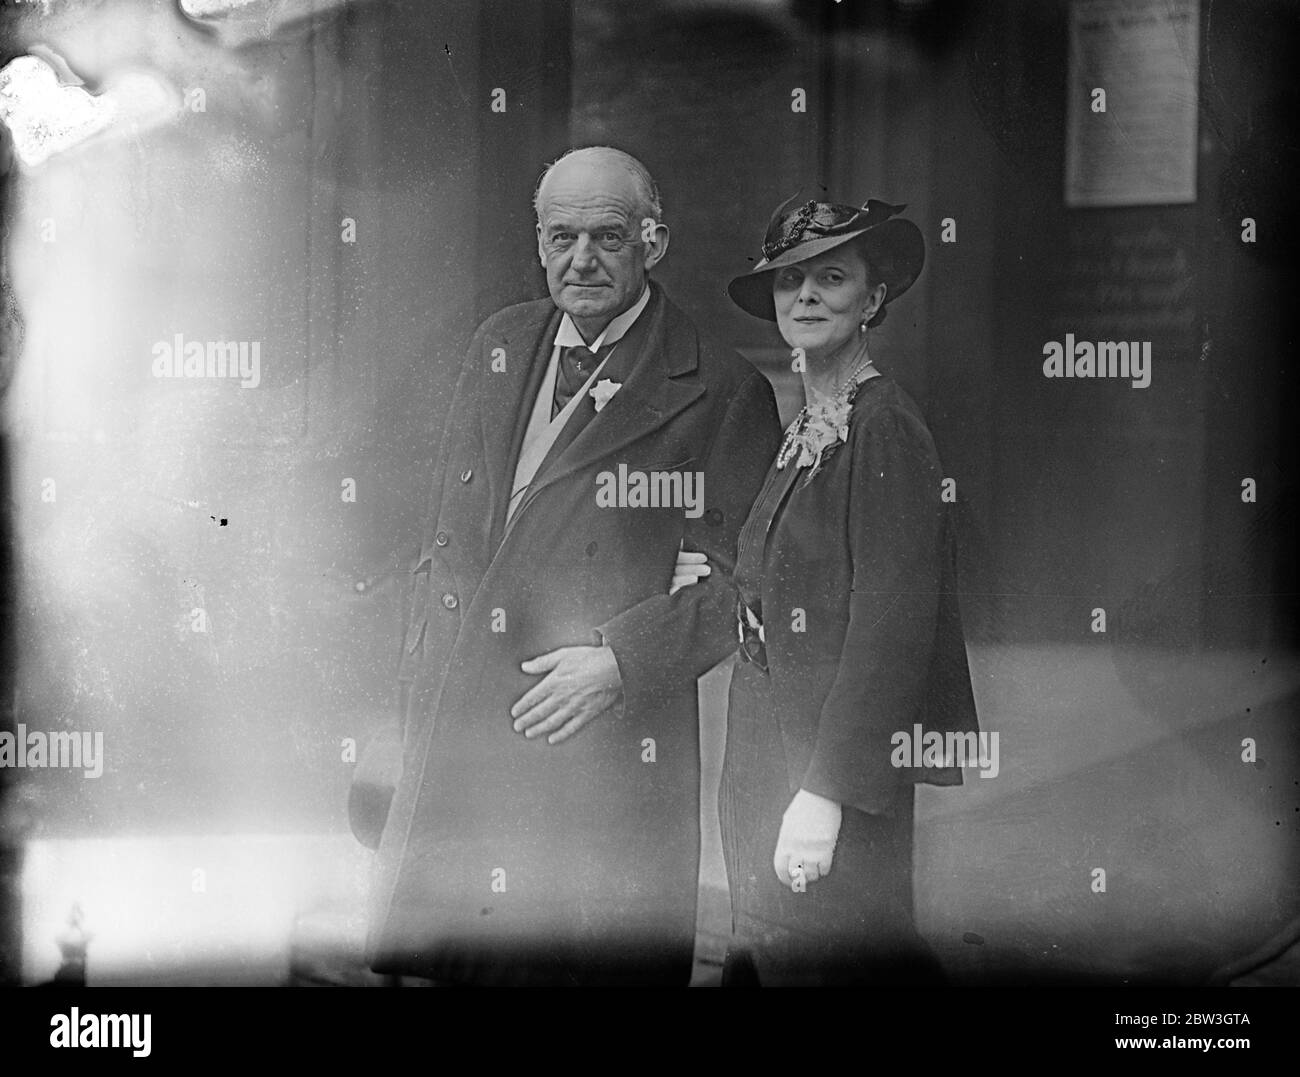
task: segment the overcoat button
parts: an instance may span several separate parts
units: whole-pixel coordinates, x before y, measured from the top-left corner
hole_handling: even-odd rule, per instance
[[[458,605],[458,598],[453,594],[447,593],[442,596],[442,602],[445,608],[452,610],[456,609]]]
[[[468,483],[472,480],[473,473],[472,469],[467,468],[460,473],[460,481],[463,483]]]
[[[449,537],[445,531],[439,531],[435,536],[435,542],[438,547],[445,547],[449,542]]]

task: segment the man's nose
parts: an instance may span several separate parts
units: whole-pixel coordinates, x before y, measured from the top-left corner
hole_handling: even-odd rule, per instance
[[[589,236],[585,234],[580,234],[572,250],[573,266],[581,271],[589,271],[595,268],[597,263],[595,246]]]

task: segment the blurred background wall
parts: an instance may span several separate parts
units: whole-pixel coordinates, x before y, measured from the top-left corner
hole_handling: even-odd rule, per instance
[[[273,915],[291,918],[364,875],[364,858],[346,833],[347,750],[391,716],[405,574],[459,354],[479,320],[505,304],[544,295],[529,198],[541,169],[569,146],[611,142],[642,158],[660,183],[673,243],[659,278],[690,316],[770,374],[788,420],[799,392],[776,333],[729,304],[725,282],[756,260],[767,215],[788,196],[904,202],[928,239],[926,274],[873,338],[873,355],[925,409],[961,511],[963,606],[984,727],[1002,731],[1003,775],[921,799],[917,907],[952,968],[971,976],[1031,967],[1076,972],[1199,975],[1296,916],[1295,658],[1293,273],[1297,147],[1291,112],[1298,12],[1278,0],[1252,0],[1200,10],[1195,202],[1107,209],[1065,207],[1066,101],[1069,3],[918,0],[534,0],[251,3],[109,1],[4,8],[5,57],[46,56],[66,74],[64,92],[117,101],[121,121],[36,165],[23,164],[6,134],[4,412],[13,577],[5,719],[11,727],[103,731],[108,762],[96,781],[65,771],[5,772],[6,975],[17,978],[19,890],[25,887],[28,963],[58,961],[52,938],[79,899],[109,947],[105,907],[139,917],[122,859],[81,842],[152,840],[155,886],[192,901],[194,871],[214,859],[235,895],[266,887],[276,848],[240,867],[202,843],[220,835],[330,839],[298,859]],[[1153,341],[1152,386],[1044,379],[1042,344],[1064,336]],[[259,387],[152,377],[154,344],[183,339],[260,341]],[[706,783],[716,775],[726,670],[706,682]],[[1108,854],[1130,883],[1099,913],[1086,873]],[[704,934],[721,930],[716,842],[706,844]],[[145,969],[136,941],[118,943],[119,969]],[[1242,737],[1261,743],[1260,762],[1241,761]],[[1259,221],[1257,243],[1240,242],[1244,216]],[[175,949],[169,977],[185,980],[185,952]],[[1242,503],[1245,477],[1257,481],[1258,502]]]

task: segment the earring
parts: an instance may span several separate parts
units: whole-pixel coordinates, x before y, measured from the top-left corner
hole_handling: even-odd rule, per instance
[[[868,318],[864,316],[860,323],[859,330],[860,333],[865,334],[868,328]]]

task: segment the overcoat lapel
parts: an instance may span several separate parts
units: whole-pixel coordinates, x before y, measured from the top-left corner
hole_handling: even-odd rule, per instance
[[[502,541],[540,493],[563,478],[614,453],[662,427],[704,393],[702,384],[675,380],[677,376],[697,369],[699,342],[693,330],[676,313],[655,283],[651,283],[654,294],[646,313],[649,321],[638,348],[622,357],[631,366],[626,382],[601,412],[593,417],[561,451],[552,453],[542,465],[525,500],[511,520]]]
[[[533,404],[544,377],[562,316],[558,308],[552,306],[549,313],[524,323],[498,339],[484,343],[484,362],[489,363],[492,348],[502,347],[506,355],[506,372],[485,374],[485,385],[490,391],[480,393],[481,405],[482,438],[490,488],[492,521],[491,548],[496,549],[503,531],[515,469]]]
[[[653,319],[655,304],[653,296],[641,316],[618,343],[600,371],[596,384],[607,379],[624,385],[641,358],[648,335],[648,327]],[[549,468],[597,416],[593,400],[588,393],[579,403],[538,468],[535,477],[544,476]]]

